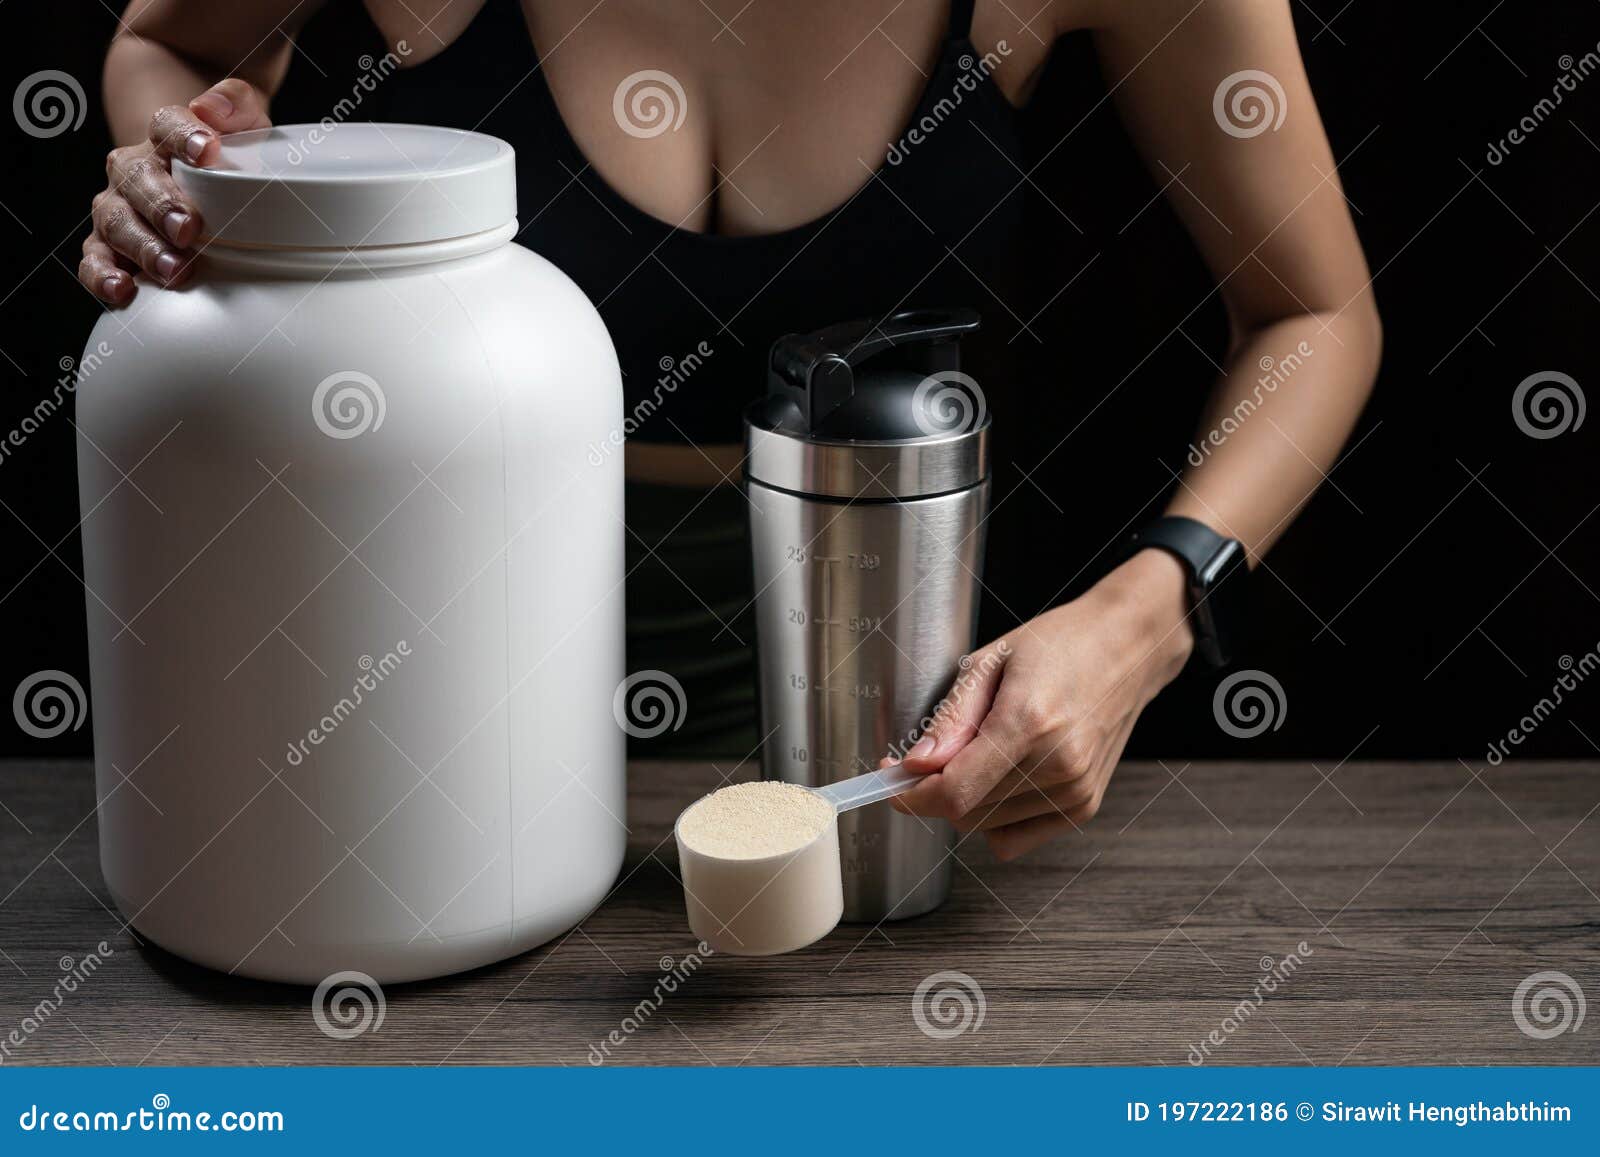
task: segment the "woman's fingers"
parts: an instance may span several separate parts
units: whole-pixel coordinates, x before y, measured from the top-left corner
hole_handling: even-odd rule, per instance
[[[1057,837],[1078,831],[1098,814],[1108,783],[1134,725],[1134,718],[1123,720],[1083,767],[1057,763],[1056,785],[1020,792],[992,806],[975,808],[966,825],[956,824],[960,830],[983,830],[996,856],[1003,861],[1014,859]],[[1042,765],[1031,774],[1035,781],[1050,774]]]
[[[992,807],[1015,796],[1043,791],[1051,792],[1088,774],[1089,765],[1073,765],[1061,754],[1058,743],[1038,743],[1018,765],[1009,770],[978,804],[978,808]]]
[[[174,158],[202,166],[216,162],[223,134],[270,126],[265,95],[244,80],[229,77],[184,105],[171,105],[158,109],[150,118],[147,143],[113,150],[107,158],[108,188],[95,199],[92,217],[95,230],[84,243],[78,278],[96,297],[110,305],[126,304],[137,290],[129,271],[136,268],[167,287],[180,284],[188,274],[194,254],[187,251],[198,241],[204,226],[197,208],[184,197],[170,170]]]
[[[96,235],[113,250],[130,261],[152,278],[166,285],[176,285],[188,271],[187,257],[176,250],[147,223],[126,199],[116,193],[108,191],[97,196],[92,214]]]
[[[1052,794],[1062,787],[1091,776],[1096,769],[1116,765],[1136,720],[1131,717],[1121,721],[1109,738],[1096,740],[1088,738],[1096,732],[1091,720],[1081,720],[1050,732],[1034,743],[1025,759],[1004,776],[980,803],[979,807],[990,807],[1014,796],[1041,791]]]
[[[909,770],[928,775],[928,780],[892,799],[892,806],[903,812],[936,818],[959,819],[988,789],[977,789],[971,768],[958,777],[948,772],[976,746],[994,747],[993,740],[981,734],[1003,677],[1004,647],[998,644],[981,650],[970,666],[959,673],[935,711],[933,724],[900,761]],[[1005,768],[995,765],[993,778],[1004,774]],[[979,762],[967,757],[967,765]]]
[[[1098,808],[1098,800],[1094,799],[1068,811],[1063,815],[1054,811],[986,832],[986,838],[995,857],[1003,862],[1013,860],[1058,837],[1072,832],[1090,821]]]
[[[160,156],[168,159],[179,158],[198,165],[209,164],[215,160],[219,147],[219,134],[186,106],[170,105],[157,109],[152,115],[148,131],[149,142]]]
[[[111,305],[122,305],[132,298],[134,287],[132,278],[122,264],[114,250],[95,234],[90,234],[83,242],[83,255],[78,270],[79,282],[101,301]]]
[[[930,774],[924,782],[895,798],[895,806],[900,810],[931,817],[959,821],[966,817],[1027,754],[1029,738],[1004,711],[990,710],[971,739],[953,755],[940,771]]]
[[[235,76],[219,82],[190,102],[189,110],[215,132],[224,134],[268,127],[271,123],[267,110],[269,104],[264,94],[248,82]]]
[[[1094,796],[1095,788],[1087,776],[1066,783],[1050,786],[1025,786],[1002,800],[978,805],[954,825],[960,831],[990,831],[1039,816],[1067,816]]]
[[[181,249],[190,247],[200,235],[200,220],[197,210],[184,198],[171,175],[168,161],[148,145],[115,149],[108,156],[107,172],[111,190],[122,197],[145,221],[157,229],[171,245]]]
[[[192,255],[184,252],[200,236],[201,224],[198,213],[185,201],[172,179],[168,159],[149,143],[112,150],[106,161],[108,188],[94,198],[92,213],[93,231],[85,241],[79,271],[80,281],[101,300],[111,305],[125,305],[137,289],[128,270],[139,269],[163,285],[176,285],[184,279]]]
[[[941,768],[975,737],[992,704],[1003,673],[1005,651],[1000,643],[980,650],[965,669],[960,670],[933,714],[933,724],[903,758],[902,762],[911,771],[930,772]]]
[[[159,153],[168,158],[181,158],[192,164],[204,166],[214,163],[220,150],[220,137],[225,134],[270,126],[266,98],[253,86],[240,78],[227,78],[191,100],[187,106],[171,105],[157,109],[150,121],[148,137]]]

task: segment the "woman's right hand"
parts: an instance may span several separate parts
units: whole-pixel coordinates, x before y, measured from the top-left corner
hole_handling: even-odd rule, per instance
[[[107,155],[107,187],[93,199],[92,232],[85,239],[78,274],[80,282],[98,299],[114,307],[128,303],[135,294],[134,272],[142,272],[160,285],[175,286],[186,278],[194,255],[190,248],[201,235],[203,225],[197,208],[183,197],[170,171],[174,156],[203,167],[217,161],[222,134],[270,126],[265,95],[253,85],[239,78],[224,79],[185,105],[159,108],[151,118],[146,142],[114,149]]]

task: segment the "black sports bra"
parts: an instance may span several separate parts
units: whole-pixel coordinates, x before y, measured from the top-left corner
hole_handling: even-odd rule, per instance
[[[540,67],[529,76],[531,40],[518,0],[490,0],[461,37],[437,57],[384,79],[376,98],[381,118],[477,129],[507,139],[518,152],[519,240],[567,272],[598,306],[618,350],[628,408],[627,436],[647,442],[733,443],[741,440],[741,410],[765,389],[765,358],[772,341],[786,333],[923,306],[965,305],[1006,316],[997,302],[1008,299],[1021,223],[1022,193],[1014,110],[989,76],[1000,57],[978,53],[969,37],[973,0],[956,0],[939,60],[899,141],[886,142],[882,167],[846,202],[809,223],[773,234],[729,236],[677,229],[634,206],[597,174],[567,130]],[[980,382],[1006,365],[999,359],[1009,328],[994,321],[968,354],[968,368]]]

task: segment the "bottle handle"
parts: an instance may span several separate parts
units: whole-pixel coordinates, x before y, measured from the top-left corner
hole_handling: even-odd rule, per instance
[[[786,398],[798,408],[802,424],[810,431],[854,394],[854,370],[864,362],[892,348],[923,343],[952,343],[980,328],[979,315],[969,308],[905,310],[876,323],[864,321],[844,323],[806,334],[790,334],[775,342],[769,354],[769,392]]]

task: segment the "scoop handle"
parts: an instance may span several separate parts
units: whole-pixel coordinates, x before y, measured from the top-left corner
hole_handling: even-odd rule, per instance
[[[815,789],[817,793],[832,803],[838,813],[849,811],[902,793],[924,779],[926,775],[908,770],[901,765],[897,764]]]

